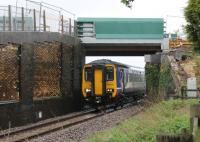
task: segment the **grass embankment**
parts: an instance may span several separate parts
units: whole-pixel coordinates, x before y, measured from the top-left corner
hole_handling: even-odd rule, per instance
[[[142,112],[137,115],[132,117],[116,126],[100,132],[98,132],[94,135],[90,137],[86,140],[84,141],[93,142],[155,142],[155,137],[157,133],[164,132],[175,133],[180,133],[182,128],[189,128],[189,105],[196,103],[197,103],[197,100],[172,100],[168,101],[164,101],[149,108],[147,108],[145,112]]]

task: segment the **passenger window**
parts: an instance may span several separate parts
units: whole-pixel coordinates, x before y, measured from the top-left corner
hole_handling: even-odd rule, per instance
[[[92,69],[88,67],[86,68],[85,69],[85,80],[88,81],[92,81]]]
[[[114,79],[114,71],[113,67],[106,67],[106,81],[113,81]]]

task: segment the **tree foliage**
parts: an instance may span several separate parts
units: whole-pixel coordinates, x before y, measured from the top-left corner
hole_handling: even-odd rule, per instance
[[[132,8],[132,2],[135,0],[121,0],[121,2],[127,6],[127,7]]]
[[[185,16],[187,23],[186,27],[186,31],[188,36],[188,39],[192,41],[195,48],[199,50],[200,50],[200,0],[189,0],[188,5],[185,9]]]

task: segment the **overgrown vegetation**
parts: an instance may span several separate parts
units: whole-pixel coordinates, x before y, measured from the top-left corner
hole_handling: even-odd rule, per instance
[[[188,24],[187,23],[186,30],[188,37],[188,39],[192,41],[195,48],[195,49],[200,50],[200,25],[199,27],[200,23],[200,0],[189,0],[188,5],[185,9],[185,18]]]
[[[165,97],[169,97],[167,96],[171,93],[175,93],[173,92],[174,90],[174,84],[173,79],[171,75],[171,68],[170,64],[162,64],[160,68],[160,72],[159,83],[159,93],[162,98]]]
[[[170,73],[171,69],[170,64],[164,64],[160,65],[154,64],[147,64],[145,68],[145,76],[147,87],[147,93],[148,99],[152,102],[158,102],[164,98],[165,96],[166,98],[166,94],[168,94],[171,89],[172,91],[173,85],[173,80]]]
[[[113,128],[108,129],[104,131],[98,132],[94,135],[92,136],[88,139],[85,141],[92,142],[145,142],[155,142],[155,138],[158,133],[164,132],[175,133],[175,134],[180,133],[183,128],[189,128],[189,105],[197,103],[197,100],[172,100],[168,101],[164,101],[157,104],[147,109],[146,111],[139,114],[123,122],[117,126]]]
[[[159,85],[160,69],[160,65],[154,64],[146,64],[145,69],[145,76],[147,87],[146,85],[147,91],[147,95],[149,100],[155,102],[159,101],[160,99],[160,97],[158,91]]]

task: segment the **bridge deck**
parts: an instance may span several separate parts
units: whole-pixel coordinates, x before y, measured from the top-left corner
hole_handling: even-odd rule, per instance
[[[151,54],[161,51],[163,47],[164,37],[164,20],[160,18],[103,18],[78,18],[78,35],[82,41],[82,45],[86,48],[86,55],[91,56],[99,55],[97,56],[105,55],[112,55],[110,56],[121,55],[123,56]]]

